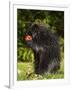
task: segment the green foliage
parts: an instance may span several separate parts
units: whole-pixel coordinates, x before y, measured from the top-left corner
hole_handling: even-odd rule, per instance
[[[26,29],[28,23],[31,23],[29,22],[34,23],[45,24],[46,26],[51,28],[51,30],[55,30],[53,31],[57,32],[58,35],[63,37],[64,35],[63,36],[64,32],[63,33],[64,29],[64,12],[62,11],[49,11],[45,10],[47,11],[43,10],[31,10],[27,9],[29,10],[19,9],[17,10],[17,14],[18,24],[17,22],[18,26],[18,32],[19,30],[22,31],[25,29]]]
[[[18,50],[17,55],[18,53],[17,57],[18,55],[18,61],[27,62],[32,62],[34,59],[33,51],[31,49],[23,48],[19,47]]]

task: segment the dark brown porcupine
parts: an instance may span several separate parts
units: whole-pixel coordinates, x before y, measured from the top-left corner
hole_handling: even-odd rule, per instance
[[[47,72],[52,73],[57,71],[60,67],[60,48],[58,42],[58,37],[55,36],[57,35],[53,35],[55,34],[49,31],[51,30],[47,30],[47,28],[45,26],[36,24],[31,25],[24,33],[23,36],[25,42],[28,47],[32,48],[32,49],[34,53],[35,61],[34,59],[35,73],[37,74],[41,74],[45,72]]]

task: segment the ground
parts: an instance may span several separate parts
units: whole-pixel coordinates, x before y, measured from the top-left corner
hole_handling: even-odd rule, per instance
[[[63,59],[61,62],[60,70],[55,74],[50,74],[46,73],[41,75],[38,75],[34,73],[33,62],[23,62],[25,63],[21,62],[18,62],[17,67],[18,67],[17,71],[18,69],[17,73],[18,77],[17,75],[17,80],[36,80],[49,79],[60,79],[64,78],[64,68]]]

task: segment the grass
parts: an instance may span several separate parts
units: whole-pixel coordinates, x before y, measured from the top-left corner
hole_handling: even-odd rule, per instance
[[[62,59],[60,69],[56,74],[50,74],[46,73],[41,75],[38,75],[34,73],[33,63],[31,62],[23,62],[25,63],[21,62],[18,62],[17,67],[18,67],[17,72],[17,80],[22,80],[20,81],[25,80],[36,80],[49,79],[59,79],[64,78],[64,63]]]

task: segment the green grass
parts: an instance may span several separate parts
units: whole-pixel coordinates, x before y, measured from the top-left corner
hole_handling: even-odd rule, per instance
[[[33,63],[31,62],[23,62],[25,63],[21,62],[18,62],[17,67],[18,67],[17,72],[18,73],[17,76],[17,80],[36,80],[49,79],[59,79],[64,78],[64,63],[62,59],[61,64],[61,66],[59,71],[55,74],[50,74],[46,73],[41,75],[38,75],[34,73]]]

